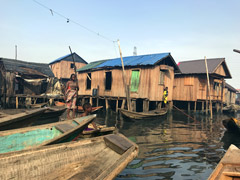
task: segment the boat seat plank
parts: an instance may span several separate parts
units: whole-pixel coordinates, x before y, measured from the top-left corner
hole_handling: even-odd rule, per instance
[[[78,121],[74,120],[73,121],[79,125],[80,123]]]
[[[125,139],[118,136],[114,134],[110,134],[112,135],[108,135],[104,137],[105,144],[110,148],[119,154],[123,154],[125,152],[131,147],[134,145],[130,143],[130,142]]]
[[[56,128],[57,129],[63,133],[67,132],[74,128],[74,127],[68,124],[60,124],[55,126]]]

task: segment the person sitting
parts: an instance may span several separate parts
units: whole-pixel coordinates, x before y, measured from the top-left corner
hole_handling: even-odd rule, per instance
[[[87,115],[91,114],[92,110],[92,107],[90,103],[87,103],[83,104],[83,111],[84,111],[79,117],[89,116]],[[91,128],[91,127],[84,129],[87,130],[93,130],[94,127],[94,129],[98,129],[95,123],[93,122],[91,123],[93,128]]]

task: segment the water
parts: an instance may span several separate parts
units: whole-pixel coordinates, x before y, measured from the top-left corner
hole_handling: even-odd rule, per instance
[[[100,114],[97,119],[98,123],[105,124],[108,126],[117,126],[118,131],[139,145],[139,152],[138,157],[133,160],[117,177],[116,180],[131,180],[174,179],[178,180],[197,179],[207,179],[225,153],[230,144],[233,143],[239,147],[240,147],[240,142],[238,142],[236,137],[231,134],[225,132],[225,129],[222,124],[222,120],[229,117],[225,115],[214,115],[212,122],[209,117],[200,114],[195,116],[196,122],[189,118],[179,112],[174,112],[158,119],[150,120],[138,120],[134,121],[118,118],[115,112],[111,111],[105,114]]]

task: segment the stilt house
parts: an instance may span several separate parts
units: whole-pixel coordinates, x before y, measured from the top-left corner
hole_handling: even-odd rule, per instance
[[[126,77],[126,84],[128,87],[132,105],[132,111],[146,111],[150,109],[155,109],[158,105],[160,106],[163,100],[163,92],[165,87],[168,87],[168,102],[172,102],[173,85],[174,77],[174,72],[180,72],[178,67],[175,62],[170,53],[162,53],[158,54],[154,54],[135,56],[123,57]],[[97,97],[97,101],[100,99],[104,100],[107,107],[110,100],[115,102],[111,104],[114,108],[123,107],[126,101],[126,96],[121,60],[119,57],[114,59],[104,60],[93,62],[77,70],[80,89],[78,94],[85,97],[89,96],[91,101],[92,97]]]
[[[70,75],[74,73],[74,66],[73,59],[74,57],[76,69],[78,69],[84,66],[88,63],[76,53],[74,51],[73,56],[73,58],[71,54],[66,55],[55,60],[50,63],[49,64],[56,78],[57,77],[58,79],[62,79],[64,83],[65,82],[68,81],[70,77]]]
[[[208,91],[206,69],[205,62],[204,58],[200,60],[196,60],[179,62],[179,67],[182,73],[175,74],[174,86],[173,91],[173,99],[178,106],[185,107],[189,110],[191,109],[193,110],[200,109],[204,110],[204,109],[208,108]],[[211,100],[218,111],[221,104],[221,108],[224,102],[224,98],[225,94],[224,91],[225,83],[224,79],[231,78],[231,75],[224,58],[215,58],[213,59],[207,59],[208,69],[210,81],[210,91]]]
[[[228,105],[235,104],[236,102],[236,94],[238,91],[233,87],[227,83],[225,83],[224,94],[225,92],[224,100],[224,104],[228,106]]]
[[[2,58],[0,58],[0,88],[1,104],[4,104],[9,103],[10,99],[16,96],[21,94],[24,95],[38,95],[46,92],[49,78],[54,78],[54,75],[51,70],[48,64],[36,63],[24,62],[24,61]]]

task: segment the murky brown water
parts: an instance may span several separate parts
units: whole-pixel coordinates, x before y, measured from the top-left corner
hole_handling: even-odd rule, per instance
[[[240,143],[235,136],[225,132],[225,129],[222,125],[222,120],[229,117],[226,115],[215,115],[212,121],[207,117],[200,114],[195,116],[196,122],[190,119],[178,112],[173,112],[173,113],[158,119],[150,120],[130,121],[122,118],[118,119],[115,113],[110,111],[105,115],[104,113],[99,115],[97,121],[101,123],[105,123],[109,126],[116,126],[120,132],[139,145],[139,156],[129,164],[126,169],[119,174],[116,179],[138,180],[142,179],[146,180],[151,179],[174,179],[179,180],[184,179],[207,179],[218,163],[231,143],[233,143],[239,147],[240,147]]]

